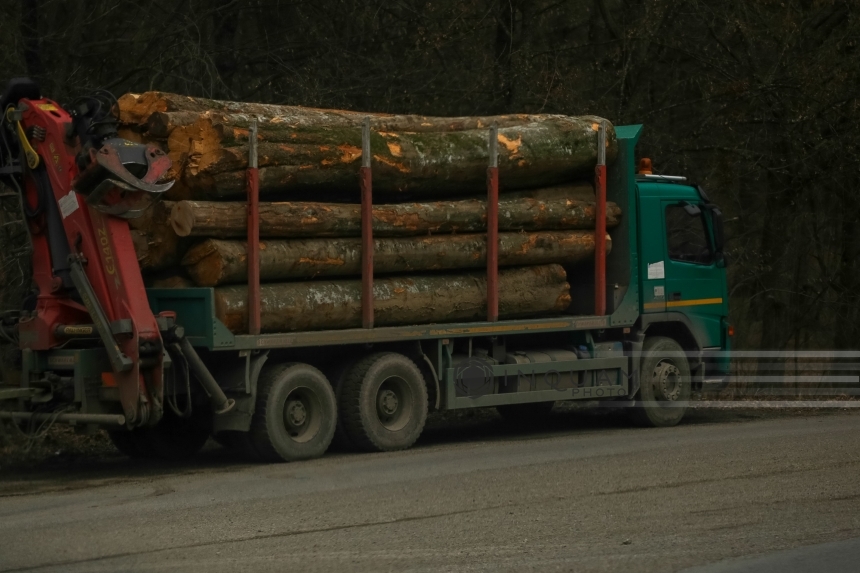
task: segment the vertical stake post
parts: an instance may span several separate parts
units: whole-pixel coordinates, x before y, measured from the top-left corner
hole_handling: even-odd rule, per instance
[[[499,310],[498,273],[498,186],[499,182],[498,167],[498,133],[497,126],[493,125],[489,131],[489,165],[487,171],[487,190],[488,194],[487,211],[487,322],[498,322]]]
[[[373,275],[373,265],[374,245],[372,227],[372,182],[370,136],[370,117],[365,117],[362,132],[362,164],[360,171],[361,209],[362,251],[362,287],[361,296],[362,322],[363,328],[373,328],[374,318]]]
[[[607,170],[606,163],[606,126],[605,121],[601,121],[598,130],[597,155],[597,164],[595,168],[595,185],[596,201],[595,216],[596,220],[595,231],[595,315],[601,316],[606,314],[606,215]]]
[[[248,279],[248,332],[252,335],[258,335],[261,331],[261,300],[260,277],[259,212],[259,177],[257,147],[257,121],[254,119],[249,132],[249,151],[247,177],[247,212],[248,220],[247,229]]]

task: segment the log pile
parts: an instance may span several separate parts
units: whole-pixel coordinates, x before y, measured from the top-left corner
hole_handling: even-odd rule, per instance
[[[591,179],[596,158],[599,118],[541,114],[451,118],[380,114],[208,100],[158,92],[124,95],[118,102],[123,137],[159,144],[172,159],[174,185],[167,200],[153,204],[145,216],[130,223],[137,255],[150,287],[214,286],[217,316],[235,333],[246,332],[247,266],[245,183],[251,122],[257,120],[260,175],[261,278],[263,293],[263,332],[360,327],[361,223],[357,175],[361,157],[361,125],[370,116],[374,198],[373,208],[375,324],[386,325],[478,320],[485,316],[486,210],[485,187],[488,127],[498,126],[500,187],[499,216],[500,313],[503,319],[563,312],[571,302],[565,268],[594,257],[595,200],[592,185],[576,181]],[[607,229],[618,225],[622,214],[615,204],[607,205]],[[608,123],[607,158],[612,160],[617,152],[613,128]]]

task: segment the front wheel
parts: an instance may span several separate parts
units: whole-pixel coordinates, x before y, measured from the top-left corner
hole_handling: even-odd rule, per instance
[[[688,361],[685,352],[677,342],[667,337],[652,337],[646,339],[640,364],[640,385],[631,414],[633,421],[643,426],[666,427],[677,425],[684,416],[691,394],[691,375]]]

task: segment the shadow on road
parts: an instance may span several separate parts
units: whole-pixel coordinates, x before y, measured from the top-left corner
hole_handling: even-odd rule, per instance
[[[222,447],[211,440],[197,456],[185,462],[167,462],[156,460],[132,460],[117,452],[105,436],[89,437],[86,449],[79,446],[74,434],[67,428],[57,428],[50,450],[16,461],[0,460],[0,497],[4,496],[92,487],[133,480],[143,480],[200,473],[227,472],[256,464],[241,452]],[[586,407],[579,404],[558,403],[551,414],[538,422],[515,424],[503,420],[493,408],[431,413],[424,432],[413,448],[420,449],[482,441],[545,439],[563,435],[626,430],[631,428],[623,410]],[[826,411],[794,410],[740,410],[692,409],[684,419],[683,425],[743,422],[777,417],[831,413]],[[363,455],[333,448],[326,457]]]

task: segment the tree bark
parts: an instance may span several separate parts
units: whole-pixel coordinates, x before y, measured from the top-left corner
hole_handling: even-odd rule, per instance
[[[468,200],[373,205],[373,231],[375,236],[386,237],[454,233],[482,232],[486,230],[486,201],[479,199]],[[260,233],[262,237],[277,238],[321,237],[356,237],[361,235],[360,204],[297,202],[264,203],[260,204]],[[564,186],[557,197],[538,198],[530,197],[504,197],[499,203],[499,229],[503,231],[523,231],[581,229],[593,229],[595,225],[594,197],[589,186],[590,199],[586,194],[575,195],[572,186]],[[176,234],[182,236],[237,238],[247,236],[247,215],[245,203],[180,201],[175,203],[170,215],[171,224]],[[619,224],[620,208],[610,201],[607,205],[607,229]],[[549,194],[549,189],[538,193]]]
[[[260,242],[260,281],[272,281],[306,278],[355,276],[361,274],[361,238],[338,238]],[[486,264],[486,237],[482,234],[376,239],[374,250],[374,273],[378,275],[407,272],[480,268]],[[507,267],[556,263],[570,265],[594,257],[594,231],[573,231],[569,232],[503,233],[499,234],[499,267]],[[197,285],[204,286],[247,282],[247,250],[244,242],[209,239],[190,249],[182,260],[187,272]]]
[[[454,275],[427,275],[411,277],[393,277],[377,280],[374,284],[375,325],[385,326],[483,320],[486,316],[486,280],[483,273],[463,273]],[[261,320],[263,332],[281,332],[353,328],[361,326],[361,283],[356,280],[342,280],[265,284],[261,288]],[[570,304],[569,287],[564,269],[557,264],[502,270],[499,274],[499,309],[501,318],[508,319],[531,317],[563,312]],[[216,316],[235,334],[247,332],[247,286],[225,286],[214,289]]]
[[[175,187],[172,198],[217,199],[241,197],[245,192],[245,170],[247,166],[249,128],[255,117],[259,124],[260,191],[264,194],[280,193],[284,199],[302,191],[358,189],[356,175],[361,161],[361,125],[364,117],[370,116],[375,192],[402,196],[407,193],[429,196],[451,193],[468,194],[483,188],[488,158],[488,126],[498,125],[500,189],[507,190],[559,184],[591,172],[596,160],[597,127],[601,119],[594,116],[518,115],[466,118],[441,118],[418,116],[397,116],[283,106],[212,101],[165,94],[151,93],[138,96],[127,95],[120,99],[120,118],[128,125],[148,125],[153,138],[166,136],[167,152],[175,164],[181,183]],[[613,158],[617,150],[614,129],[609,126],[608,157]]]

